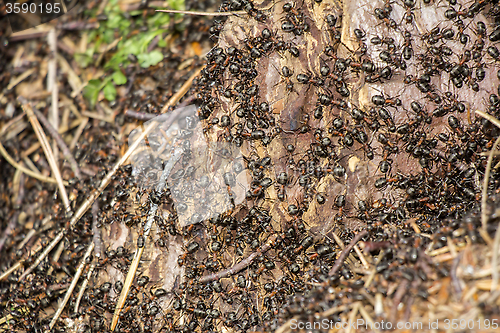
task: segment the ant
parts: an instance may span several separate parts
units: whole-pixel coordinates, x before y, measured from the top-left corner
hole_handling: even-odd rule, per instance
[[[398,98],[386,98],[382,95],[373,95],[371,101],[377,106],[391,106],[395,107],[403,105],[402,104],[401,100]]]
[[[276,68],[275,67],[276,71],[281,75],[282,80],[276,84],[277,86],[280,82],[284,81],[285,83],[286,91],[291,92],[295,92],[294,85],[294,84],[291,79],[293,75],[293,71],[289,69],[290,68],[286,66],[282,66],[281,72]]]
[[[306,21],[306,17],[303,13],[298,11],[295,6],[291,3],[287,3],[282,6],[283,12],[287,14],[285,14],[284,22],[282,24],[282,30],[286,32],[293,32],[297,36],[301,35],[305,32],[309,31],[309,25]]]
[[[345,193],[336,197],[334,204],[335,207],[339,208],[339,211],[337,216],[336,217],[337,220],[341,219],[343,215],[343,211],[346,204],[346,198]]]
[[[302,73],[297,75],[297,79],[299,83],[306,84],[311,84],[317,87],[323,86],[324,84],[324,80],[319,77],[315,77],[311,72],[308,72],[305,74]]]
[[[278,188],[278,192],[277,196],[280,201],[284,201],[286,199],[286,195],[285,188],[291,181],[287,173],[283,171],[284,172],[280,172],[276,177],[276,180]]]
[[[415,18],[415,14],[413,12],[415,4],[415,0],[404,0],[403,3],[405,10],[406,10],[404,15],[402,19],[405,20],[406,24],[412,24]]]
[[[393,19],[389,18],[389,16],[392,11],[392,7],[389,4],[385,4],[384,8],[375,8],[374,13],[374,14],[377,18],[385,23],[387,27],[394,29],[396,29],[398,25]]]
[[[370,74],[365,77],[365,81],[369,83],[374,83],[380,81],[382,80],[380,79],[385,79],[390,80],[392,77],[393,71],[392,73],[392,69],[389,65],[387,66],[386,66],[377,73],[373,74]]]
[[[276,43],[275,48],[278,51],[288,51],[291,55],[292,56],[296,58],[299,57],[300,53],[300,52],[296,45],[291,42],[285,42],[281,40],[280,40]]]
[[[334,82],[337,87],[342,84],[343,80],[342,74],[336,71],[334,72],[331,71],[328,65],[324,64],[323,64],[320,69],[320,73],[323,77],[327,77],[330,78]]]
[[[411,37],[411,33],[409,31],[405,31],[404,34],[404,45],[402,53],[403,57],[405,60],[409,60],[411,59],[413,54],[413,50],[411,42],[412,41]]]

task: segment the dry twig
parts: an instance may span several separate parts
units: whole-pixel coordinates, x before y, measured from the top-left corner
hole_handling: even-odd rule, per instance
[[[99,228],[98,227],[98,223],[97,218],[99,211],[99,206],[98,201],[94,201],[91,212],[92,212],[92,227],[93,241],[95,245],[95,256],[99,258],[102,256],[102,248],[101,233]]]
[[[340,268],[342,266],[345,259],[350,252],[361,238],[368,234],[367,230],[362,230],[364,231],[359,232],[352,240],[342,251],[340,255],[337,259],[334,265],[330,271],[329,270],[329,275],[331,276],[335,274]]]
[[[500,120],[486,113],[479,110],[476,110],[475,113],[486,119],[492,123],[496,126],[500,128]]]
[[[279,240],[280,236],[277,234],[272,234],[268,239],[265,244],[264,244],[258,249],[243,260],[231,267],[222,271],[202,277],[200,280],[201,283],[205,283],[220,279],[220,278],[224,278],[228,276],[233,275],[241,271],[247,267],[252,263],[255,258],[261,255],[266,252],[273,247],[275,243]]]
[[[47,90],[51,92],[51,108],[49,112],[49,121],[53,127],[57,129],[59,126],[58,101],[58,86],[56,81],[57,77],[57,34],[56,29],[52,28],[47,36],[48,44],[49,45],[51,54],[48,63],[47,86]]]
[[[191,86],[193,81],[201,72],[205,67],[204,65],[197,70],[193,73],[193,74],[181,87],[170,99],[164,106],[161,111],[161,113],[165,113],[168,109],[170,107],[176,104],[187,92]]]
[[[78,294],[77,298],[75,302],[74,313],[78,313],[79,305],[83,296],[89,281],[96,266],[96,260],[93,260],[90,267],[88,272],[86,278],[82,284],[82,285]]]
[[[158,115],[147,113],[139,112],[128,109],[128,110],[125,111],[125,116],[140,120],[145,121],[155,118]]]

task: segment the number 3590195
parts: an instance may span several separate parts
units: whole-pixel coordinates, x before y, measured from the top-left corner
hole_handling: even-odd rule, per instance
[[[6,3],[6,10],[7,14],[15,13],[13,14],[26,13],[38,14],[47,13],[47,14],[54,13],[60,13],[61,10],[60,3],[53,3],[55,4],[47,3],[41,4],[30,3],[32,4],[24,3],[23,4],[17,3]]]

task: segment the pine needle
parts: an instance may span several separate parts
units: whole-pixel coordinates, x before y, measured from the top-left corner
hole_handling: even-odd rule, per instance
[[[111,331],[114,331],[119,319],[119,315],[122,309],[131,286],[135,276],[139,263],[141,257],[145,247],[137,249],[130,267],[125,280],[122,291],[118,300],[117,305],[114,312],[111,325]]]
[[[37,137],[40,142],[48,161],[55,179],[57,180],[58,187],[65,207],[67,212],[71,212],[70,204],[66,190],[64,186],[63,181],[52,151],[46,136],[36,116],[35,115],[33,110],[26,99],[22,97],[18,97],[24,111],[27,115],[30,122]]]
[[[94,247],[93,241],[88,247],[79,265],[75,275],[72,280],[71,284],[66,292],[65,296],[63,300],[59,306],[51,321],[49,325],[50,330],[53,328],[57,320],[61,314],[73,291],[76,286],[85,266],[87,258],[89,257],[92,252]]]
[[[53,183],[57,184],[57,180],[51,177],[44,176],[41,174],[32,171],[26,168],[18,163],[9,155],[4,146],[3,146],[0,141],[0,153],[5,159],[5,160],[15,168],[21,171],[27,175],[34,178],[44,182]],[[63,181],[64,186],[69,184],[65,181]]]
[[[223,16],[242,15],[246,14],[248,13],[244,11],[224,12],[203,12],[193,11],[173,10],[156,10],[156,12],[163,12],[167,13],[184,14],[202,16]]]
[[[74,313],[78,313],[79,305],[84,294],[86,288],[93,272],[96,266],[96,260],[94,259],[90,267],[86,278],[83,282],[76,300],[74,309]]]
[[[111,326],[111,331],[114,331],[118,322],[119,315],[123,307],[133,281],[135,277],[139,262],[143,253],[145,247],[145,243],[144,246],[137,249],[127,275],[113,315]],[[171,171],[181,156],[183,151],[181,148],[177,148],[170,159],[166,164],[159,181],[156,190],[160,194],[166,186],[166,180]],[[158,209],[158,204],[152,202],[147,222],[144,228],[143,236],[146,240],[154,221],[154,218]]]
[[[500,128],[500,120],[490,115],[479,110],[476,110],[475,113],[486,119],[492,123],[496,126]]]

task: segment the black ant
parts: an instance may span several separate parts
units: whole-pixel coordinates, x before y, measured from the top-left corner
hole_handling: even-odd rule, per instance
[[[413,12],[414,7],[415,3],[415,0],[404,0],[403,3],[406,11],[404,15],[403,16],[403,21],[404,19],[406,23],[409,24],[413,23],[415,16]]]
[[[297,75],[297,81],[302,84],[308,84],[307,92],[310,89],[311,85],[316,87],[320,87],[324,86],[324,80],[321,78],[313,75],[310,71],[306,73],[301,73]]]
[[[282,8],[285,13],[285,18],[282,24],[282,30],[286,32],[293,32],[297,36],[301,35],[305,32],[309,32],[309,25],[306,21],[306,17],[303,13],[298,11],[295,6],[290,3],[285,3]]]
[[[291,79],[291,78],[293,75],[293,71],[288,68],[290,67],[284,66],[283,65],[281,72],[277,69],[275,68],[276,70],[280,75],[282,79],[285,83],[286,91],[290,92],[295,91],[294,88],[294,84]],[[276,84],[276,85],[280,83],[281,81]]]

